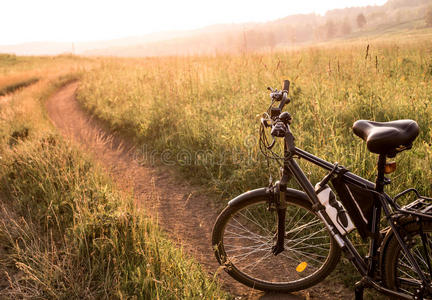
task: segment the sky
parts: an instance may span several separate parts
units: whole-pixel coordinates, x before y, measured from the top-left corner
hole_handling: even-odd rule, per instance
[[[105,0],[1,0],[0,9],[0,45],[5,45],[36,41],[75,42],[106,40],[124,37],[135,36],[164,31],[193,29],[215,24],[254,22],[263,22],[273,20],[294,14],[305,13],[312,13],[323,14],[330,9],[356,6],[379,5],[385,4],[386,0],[295,0],[267,0],[263,1],[249,0],[160,0],[156,1],[140,0],[125,0],[121,1]]]

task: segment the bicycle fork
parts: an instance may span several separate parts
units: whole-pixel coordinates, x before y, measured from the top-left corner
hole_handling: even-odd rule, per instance
[[[272,252],[275,256],[284,251],[285,224],[286,212],[287,205],[286,200],[286,193],[287,183],[290,178],[290,174],[287,170],[283,169],[282,174],[281,181],[275,184],[276,189],[276,193],[278,196],[276,203],[276,209],[278,217],[277,237],[276,244],[272,248]]]

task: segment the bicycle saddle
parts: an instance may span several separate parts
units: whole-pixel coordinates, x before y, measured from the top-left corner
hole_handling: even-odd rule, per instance
[[[414,120],[401,120],[386,122],[376,122],[365,120],[358,120],[353,125],[353,132],[358,136],[367,142],[367,147],[371,152],[379,154],[386,154],[391,157],[395,156],[399,152],[411,148],[413,142],[419,133],[419,126]]]

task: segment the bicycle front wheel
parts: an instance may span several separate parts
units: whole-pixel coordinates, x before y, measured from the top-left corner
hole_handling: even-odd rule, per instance
[[[276,256],[272,254],[272,247],[276,242],[277,222],[277,213],[275,209],[269,209],[267,198],[263,197],[255,197],[227,207],[219,216],[214,227],[212,240],[216,256],[220,264],[225,266],[225,270],[235,279],[252,288],[267,291],[292,292],[304,289],[314,285],[324,279],[336,266],[340,257],[340,249],[321,220],[313,211],[309,203],[293,199],[287,199],[288,205],[286,214],[284,251]]]

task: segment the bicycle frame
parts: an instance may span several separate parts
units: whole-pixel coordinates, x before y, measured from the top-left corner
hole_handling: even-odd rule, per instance
[[[342,168],[338,170],[338,166],[317,157],[294,146],[294,139],[289,129],[285,137],[284,148],[285,157],[282,178],[280,184],[282,191],[285,187],[289,177],[292,175],[307,195],[314,209],[324,222],[336,241],[356,268],[363,278],[356,285],[356,299],[362,299],[363,291],[365,287],[372,287],[386,294],[396,296],[405,299],[413,299],[410,295],[391,290],[381,285],[377,273],[377,267],[379,266],[380,258],[379,248],[382,243],[382,237],[380,231],[380,225],[381,213],[383,211],[391,229],[399,242],[405,254],[421,279],[423,288],[429,285],[429,281],[425,277],[419,266],[398,231],[396,222],[391,218],[396,213],[410,214],[419,218],[432,219],[430,215],[414,212],[409,212],[399,207],[393,199],[384,192],[384,185],[388,183],[384,176],[384,168],[386,161],[386,155],[380,155],[378,163],[378,176],[375,184]],[[356,249],[347,236],[339,233],[332,221],[328,218],[319,201],[315,191],[314,187],[295,160],[296,157],[304,159],[328,171],[333,171],[341,176],[344,182],[352,184],[366,189],[374,193],[375,197],[372,208],[372,219],[371,221],[369,251],[367,256],[363,258]],[[395,199],[404,194],[400,193]],[[414,189],[411,189],[404,192],[405,193]]]

